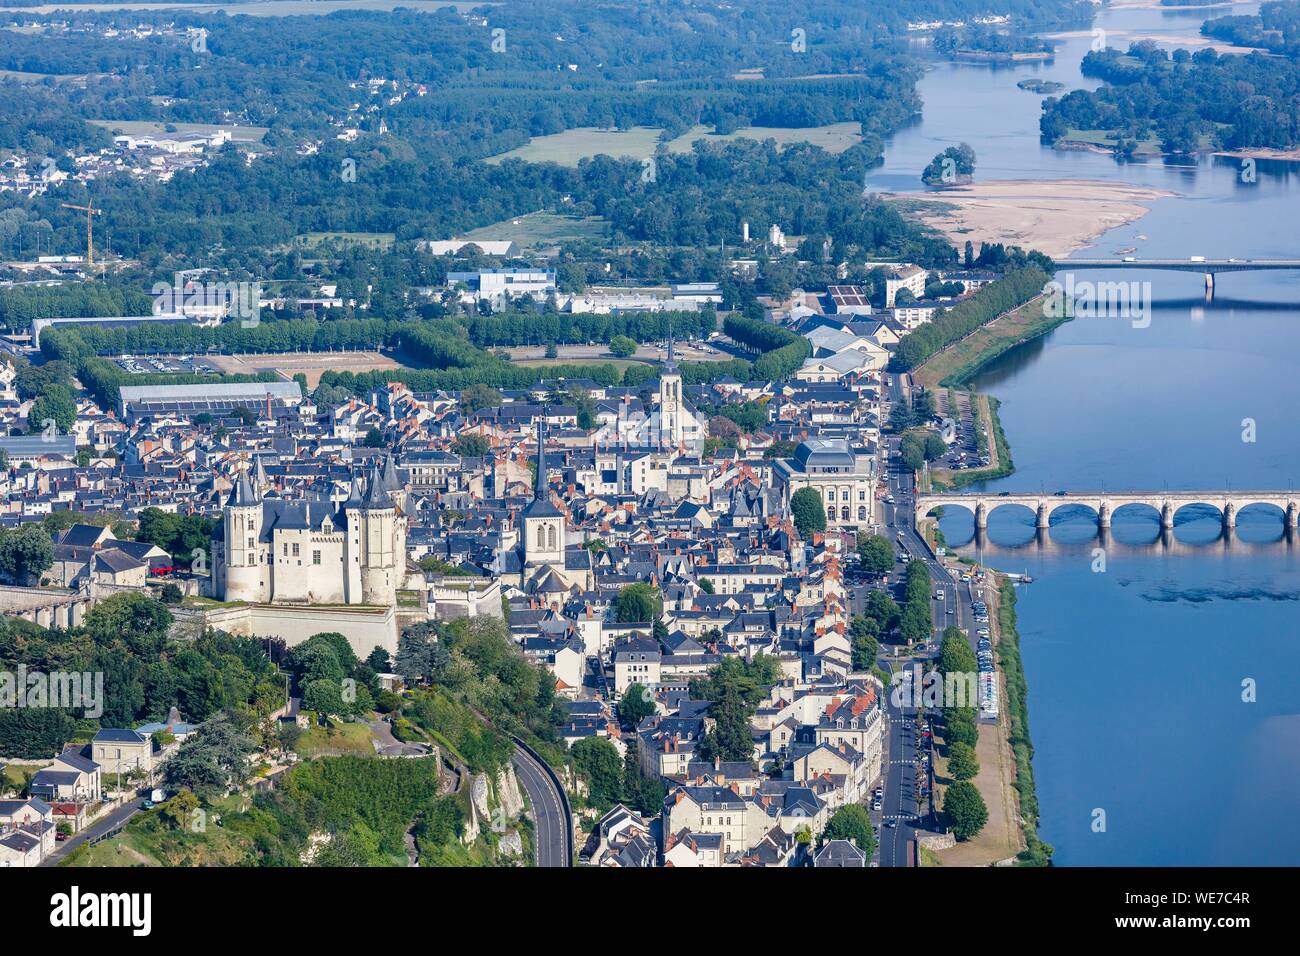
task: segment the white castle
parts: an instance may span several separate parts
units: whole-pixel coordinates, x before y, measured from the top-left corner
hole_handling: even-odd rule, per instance
[[[265,490],[267,483],[259,460],[253,480],[242,471],[225,505],[222,522],[213,538],[213,595],[221,600],[271,604],[322,604],[396,606],[396,591],[405,585],[407,574],[407,519],[402,512],[407,494],[391,458],[386,458],[382,467],[375,465],[364,483],[354,474],[348,499],[338,504],[325,491],[309,498],[285,499]]]

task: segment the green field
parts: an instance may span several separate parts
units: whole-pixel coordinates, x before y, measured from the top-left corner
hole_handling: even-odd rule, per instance
[[[84,83],[93,77],[101,76],[104,74],[56,74],[36,73],[8,70],[0,70],[0,80],[10,80],[21,83],[38,83],[47,80],[53,80],[57,82],[71,82]]]
[[[268,131],[265,127],[201,124],[191,123],[165,123],[146,121],[107,120],[88,120],[89,123],[102,127],[115,134],[126,135],[159,135],[167,133],[169,124],[177,133],[226,131],[230,133],[232,141],[245,143],[260,142]]]
[[[540,211],[467,232],[462,238],[473,240],[512,240],[519,248],[553,245],[568,241],[597,240],[608,237],[608,223],[602,217],[571,217]]]
[[[508,159],[519,159],[533,163],[552,162],[565,166],[576,166],[581,159],[603,154],[617,157],[628,156],[639,159],[652,155],[659,140],[660,130],[646,127],[635,127],[627,130],[588,128],[576,128],[556,134],[532,138],[526,145],[496,156],[488,157],[485,162],[496,164]]]
[[[18,791],[25,785],[27,778],[38,772],[43,767],[34,765],[6,765],[0,773],[0,792],[11,790]]]
[[[487,158],[484,162],[497,163],[512,158],[533,162],[552,162],[567,166],[576,166],[580,160],[601,154],[642,159],[653,155],[659,143],[661,130],[645,127],[636,127],[626,130],[579,128],[532,139],[526,145],[497,156]],[[694,141],[724,142],[742,138],[760,140],[773,139],[782,147],[795,143],[811,143],[832,152],[842,152],[861,140],[859,123],[848,122],[809,128],[753,127],[722,135],[711,134],[707,126],[698,126],[667,143],[668,150],[677,153],[690,152]]]
[[[693,142],[702,139],[708,142],[724,142],[742,138],[758,140],[774,139],[780,148],[797,143],[808,143],[822,148],[832,153],[842,152],[861,141],[860,124],[852,121],[819,127],[800,128],[750,127],[730,134],[718,135],[710,133],[707,126],[699,126],[671,141],[667,148],[672,152],[690,152]]]
[[[324,727],[314,726],[303,732],[293,749],[305,759],[326,754],[349,754],[361,756],[373,756],[375,752],[372,742],[373,736],[368,725],[364,723],[341,723],[336,726]]]
[[[374,248],[388,249],[395,241],[395,233],[320,232],[305,233],[294,238],[293,242],[295,246],[314,249],[326,242],[331,241],[347,244],[356,244]]]
[[[1100,130],[1071,129],[1058,141],[1057,146],[1067,146],[1071,144],[1081,144],[1109,149],[1115,149],[1117,142],[1117,132],[1113,130]],[[1135,152],[1136,155],[1158,155],[1162,153],[1160,140],[1153,136],[1139,142]]]

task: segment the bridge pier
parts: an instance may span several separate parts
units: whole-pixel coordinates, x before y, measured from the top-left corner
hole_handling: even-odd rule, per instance
[[[1204,274],[1205,282],[1205,299],[1207,303],[1212,302],[1214,293],[1214,273],[1207,272]]]
[[[1236,507],[1230,502],[1225,504],[1222,514],[1223,525],[1225,529],[1231,529],[1236,527]]]
[[[1111,526],[1111,510],[1109,504],[1102,502],[1098,509],[1098,523],[1099,529],[1109,529]]]
[[[1295,529],[1300,523],[1300,507],[1298,507],[1296,502],[1289,502],[1285,511],[1285,527]]]
[[[1036,529],[1047,529],[1049,526],[1049,510],[1046,503],[1040,503],[1037,508],[1036,521]]]
[[[986,530],[988,526],[988,509],[985,502],[981,501],[976,504],[975,515],[975,528],[982,530]]]
[[[1161,525],[1162,529],[1172,529],[1174,525],[1174,506],[1169,502],[1164,502],[1161,509]]]

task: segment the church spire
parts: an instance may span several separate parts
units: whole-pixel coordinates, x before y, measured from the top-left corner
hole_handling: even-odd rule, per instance
[[[674,344],[672,322],[671,316],[668,320],[668,338],[665,371],[676,372],[674,353]]]
[[[536,466],[536,474],[534,486],[534,499],[541,500],[544,496],[544,491],[546,484],[544,417],[539,416],[537,431],[538,448]]]

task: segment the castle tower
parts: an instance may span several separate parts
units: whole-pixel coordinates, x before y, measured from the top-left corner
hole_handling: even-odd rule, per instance
[[[380,469],[381,483],[382,487],[392,499],[397,511],[403,512],[407,495],[406,488],[399,476],[396,464],[392,455],[387,455]]]
[[[566,528],[564,515],[550,502],[547,489],[544,424],[539,420],[537,435],[538,446],[537,465],[537,475],[534,484],[534,498],[521,514],[525,565],[539,565],[546,564],[563,565],[565,548],[565,532]]]
[[[241,471],[228,499],[223,513],[224,535],[223,559],[225,582],[222,597],[228,601],[265,601],[269,599],[265,582],[270,567],[263,561],[260,543],[263,513],[261,496],[250,480],[247,471]]]
[[[668,341],[667,360],[661,373],[659,387],[659,447],[678,448],[683,438],[681,384],[682,380],[674,359],[672,329],[670,324]]]
[[[358,513],[360,521],[360,570],[362,602],[369,605],[392,606],[396,604],[399,572],[405,565],[405,541],[402,535],[402,554],[396,554],[395,547],[398,543],[396,506],[391,497],[384,487],[379,468],[375,466],[368,477],[366,493]]]
[[[344,601],[349,604],[363,604],[363,592],[361,578],[361,555],[364,530],[364,493],[359,477],[353,471],[348,498],[341,505],[344,535],[343,550],[343,581]]]

